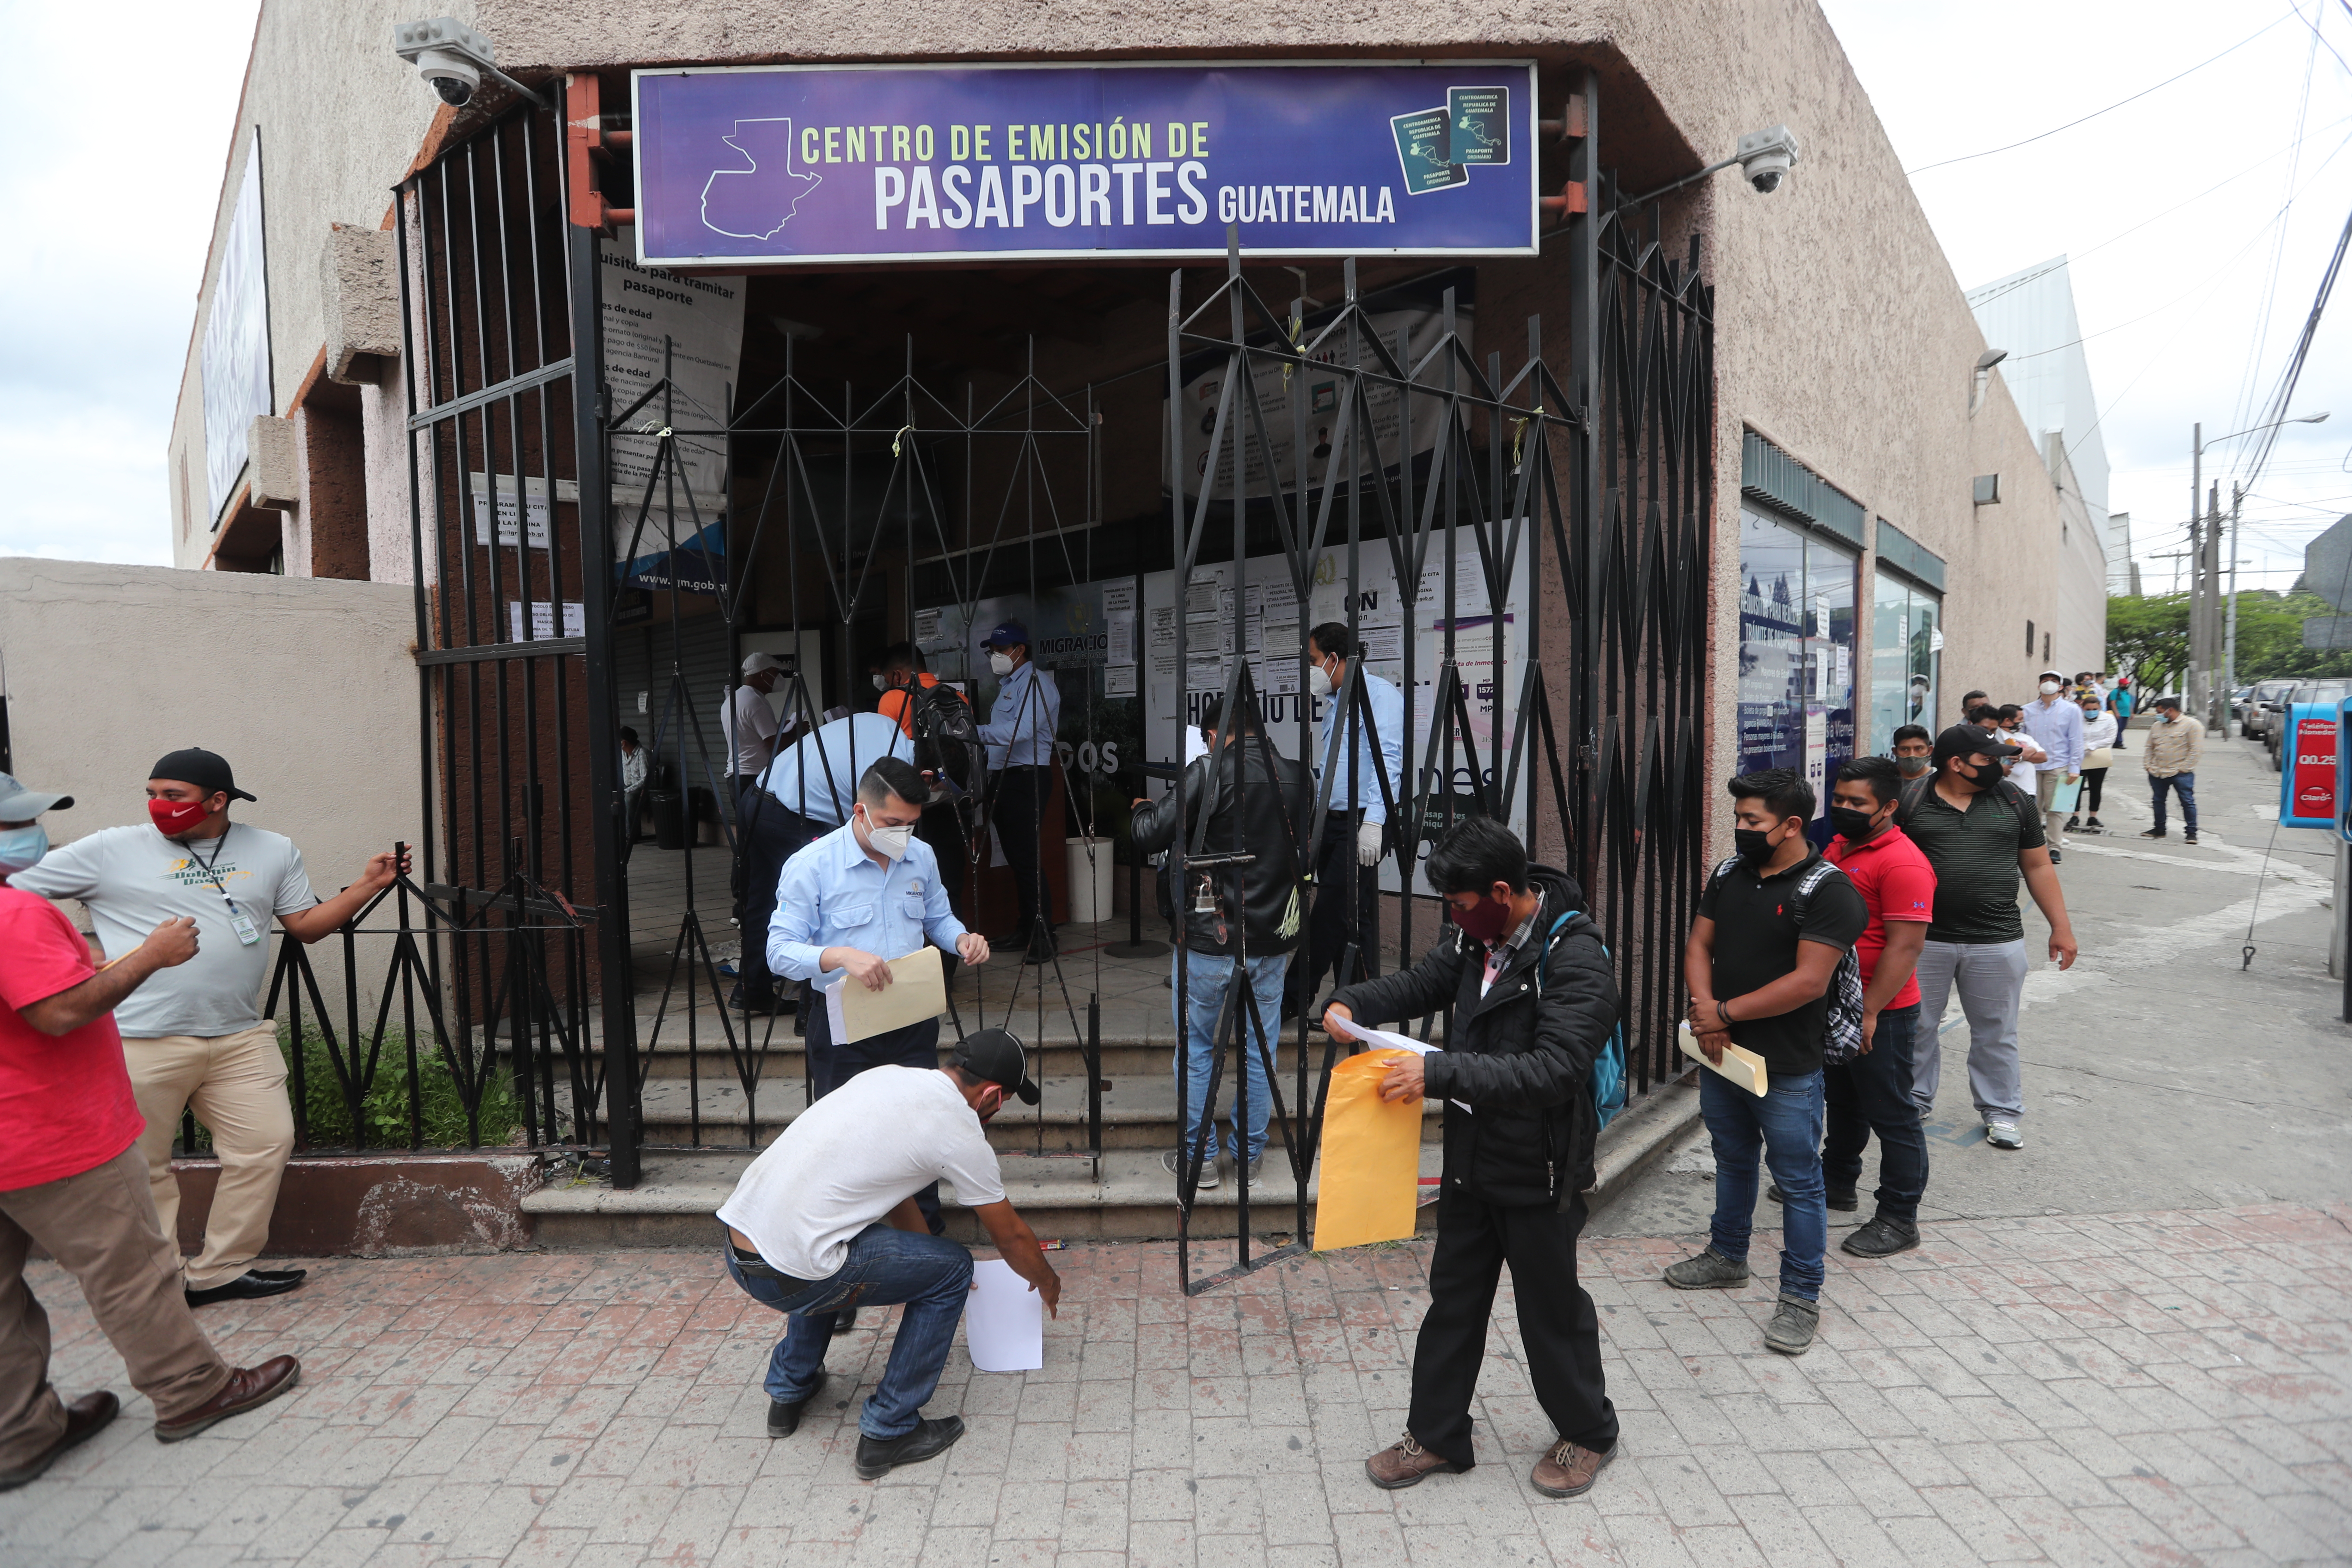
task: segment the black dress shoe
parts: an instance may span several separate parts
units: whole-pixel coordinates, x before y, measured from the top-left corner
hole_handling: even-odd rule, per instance
[[[97,1434],[113,1420],[121,1408],[118,1397],[110,1391],[97,1391],[66,1404],[67,1424],[65,1431],[47,1448],[16,1469],[0,1472],[0,1492],[20,1488],[40,1476],[64,1453]]]
[[[795,1433],[805,1407],[825,1385],[828,1374],[821,1368],[816,1380],[806,1394],[797,1401],[788,1402],[772,1400],[767,1420],[767,1431],[771,1439],[790,1436]]]
[[[306,1270],[272,1271],[269,1275],[251,1269],[217,1286],[185,1289],[186,1302],[193,1308],[227,1300],[258,1299],[289,1291],[301,1285]]]
[[[1852,1212],[1858,1209],[1858,1198],[1856,1193],[1851,1190],[1843,1192],[1825,1189],[1824,1201],[1827,1208],[1843,1212]],[[1776,1184],[1768,1185],[1766,1195],[1770,1202],[1785,1203],[1785,1196]]]
[[[895,1439],[878,1440],[860,1434],[854,1470],[860,1479],[877,1479],[897,1466],[920,1462],[937,1457],[961,1438],[966,1428],[959,1416],[921,1419],[913,1430]]]
[[[831,1337],[841,1337],[853,1331],[856,1325],[857,1310],[855,1306],[840,1310],[836,1314],[835,1324],[831,1331]]]

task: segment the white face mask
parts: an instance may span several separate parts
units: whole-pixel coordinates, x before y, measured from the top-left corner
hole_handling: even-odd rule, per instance
[[[1308,674],[1308,689],[1311,695],[1318,699],[1324,699],[1331,696],[1335,689],[1330,677],[1322,666],[1318,665],[1311,668]]]
[[[2061,685],[2057,682],[2045,680],[2040,683],[2039,689],[2042,695],[2047,697],[2055,695],[2061,689]]]
[[[990,665],[992,672],[999,677],[1009,675],[1014,668],[1013,659],[1009,653],[1000,651],[992,653],[990,659]]]
[[[866,819],[866,837],[870,848],[893,862],[900,860],[908,852],[914,830],[912,826],[877,826],[870,816]]]
[[[873,688],[877,693],[886,691],[889,689],[887,678],[881,672],[877,672],[871,678]]]

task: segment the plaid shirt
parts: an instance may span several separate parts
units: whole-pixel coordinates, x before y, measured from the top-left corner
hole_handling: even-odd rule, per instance
[[[1488,954],[1482,983],[1482,995],[1490,988],[1494,980],[1507,965],[1517,951],[1532,939],[1542,920],[1546,901],[1539,887],[1535,906],[1529,916],[1500,942],[1488,945]]]

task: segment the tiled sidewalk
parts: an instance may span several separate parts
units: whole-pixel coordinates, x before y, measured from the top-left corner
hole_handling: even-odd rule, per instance
[[[1402,1429],[1412,1328],[1423,1309],[1426,1245],[1294,1261],[1188,1302],[1174,1291],[1171,1247],[1108,1246],[1059,1254],[1068,1289],[1040,1373],[976,1374],[957,1351],[931,1414],[960,1409],[971,1432],[945,1459],[862,1484],[850,1474],[856,1408],[880,1365],[870,1327],[835,1346],[829,1395],[795,1439],[768,1441],[758,1378],[779,1321],[739,1294],[706,1254],[530,1255],[321,1264],[299,1295],[205,1314],[233,1359],[295,1350],[306,1363],[297,1394],[182,1446],[156,1445],[145,1401],[38,1483],[0,1498],[0,1561],[14,1564],[286,1562],[322,1564],[1053,1563],[1795,1563],[2344,1562],[2352,1550],[2352,1215],[2349,1205],[1934,1226],[1922,1251],[1856,1268],[1833,1252],[1822,1342],[1796,1362],[1760,1350],[1770,1289],[1678,1295],[1654,1280],[1681,1242],[1609,1239],[1586,1247],[1625,1447],[1589,1499],[1550,1502],[1525,1481],[1548,1433],[1517,1363],[1517,1327],[1505,1313],[1491,1341],[1475,1471],[1391,1495],[1367,1484],[1360,1461]],[[123,1380],[70,1284],[46,1265],[33,1278],[57,1324],[58,1383],[70,1393]]]

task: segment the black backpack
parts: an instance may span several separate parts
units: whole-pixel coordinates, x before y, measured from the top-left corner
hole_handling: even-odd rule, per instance
[[[1860,1055],[1864,992],[1856,950],[1851,945],[1842,953],[1826,994],[1828,1004],[1823,1037],[1824,1066],[1845,1065]],[[1839,868],[1823,858],[1800,879],[1790,893],[1801,924],[1814,893],[1832,876],[1844,876]],[[1742,863],[1738,856],[1719,863],[1714,877],[1724,878]]]
[[[985,779],[986,752],[970,707],[959,692],[945,684],[925,686],[919,683],[907,689],[911,699],[908,711],[915,749],[915,766],[935,776],[932,804],[975,802]]]

